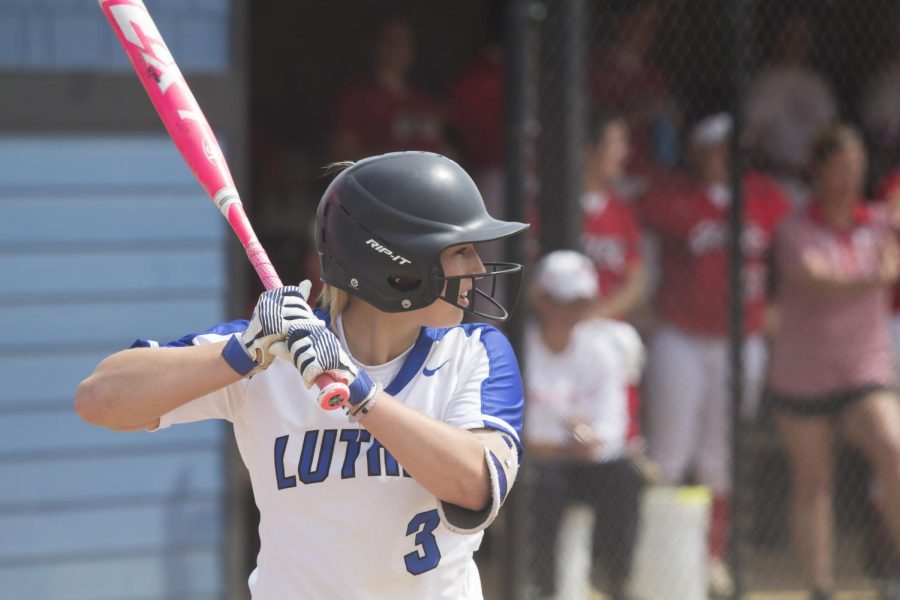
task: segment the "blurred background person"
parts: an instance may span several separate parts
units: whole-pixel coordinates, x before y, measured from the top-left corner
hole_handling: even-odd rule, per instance
[[[664,15],[663,4],[658,0],[629,0],[617,17],[609,42],[600,48],[589,75],[590,94],[595,105],[618,111],[623,115],[632,133],[632,150],[627,163],[630,187],[628,195],[642,193],[663,166],[673,166],[678,158],[677,110],[666,75],[653,59],[652,53]]]
[[[628,124],[620,114],[599,112],[592,115],[588,128],[588,138],[583,157],[583,194],[581,200],[583,224],[582,243],[585,253],[595,263],[602,300],[598,302],[594,313],[596,317],[627,319],[643,300],[646,276],[641,250],[641,232],[634,208],[620,196],[616,186],[623,178],[630,147]]]
[[[900,272],[900,252],[885,215],[862,204],[867,158],[861,135],[849,125],[838,124],[825,128],[812,147],[812,162],[816,196],[810,207],[786,221],[777,235],[776,248],[781,321],[773,339],[768,398],[791,469],[791,525],[796,550],[803,562],[814,600],[830,598],[833,587],[833,441],[837,431],[860,450],[871,466],[876,484],[876,503],[895,541],[900,541],[900,417],[889,337],[889,294]]]
[[[650,342],[644,394],[647,404],[647,439],[651,459],[659,465],[663,484],[680,485],[692,474],[694,482],[711,488],[713,499],[709,539],[711,591],[728,595],[732,585],[724,563],[730,525],[731,451],[730,382],[728,328],[729,284],[728,213],[731,200],[729,139],[732,126],[731,116],[720,112],[700,120],[692,129],[689,141],[690,172],[651,193],[640,202],[644,226],[658,239],[660,280],[655,296],[654,308],[658,322]],[[789,211],[789,202],[775,181],[753,171],[744,176],[744,229],[743,233],[745,324],[744,364],[745,410],[753,414],[764,375],[766,354],[763,336],[766,306],[766,255],[778,223]]]
[[[796,205],[805,205],[809,194],[808,173],[809,150],[812,139],[820,130],[837,116],[837,103],[830,83],[809,64],[814,44],[814,27],[809,15],[800,8],[786,9],[784,16],[776,22],[769,60],[757,74],[749,88],[745,107],[747,136],[763,169],[777,178]]]
[[[596,301],[593,311],[593,317],[629,320],[644,306],[646,282],[647,278],[642,249],[642,235],[637,216],[631,203],[619,195],[618,186],[624,181],[626,164],[630,151],[630,135],[626,120],[618,113],[595,111],[588,121],[587,142],[583,155],[582,236],[582,249],[594,264],[597,274],[601,300]],[[631,434],[638,435],[640,431],[639,419],[641,400],[638,386],[636,382],[628,387]]]
[[[870,168],[876,180],[882,180],[890,170],[900,163],[900,38],[895,37],[893,41],[892,55],[887,62],[870,79],[863,88],[858,107],[863,126],[872,151]]]
[[[383,15],[373,27],[373,39],[371,55],[371,71],[346,86],[336,98],[330,140],[332,154],[335,160],[355,160],[362,157],[403,150],[422,150],[450,154],[444,139],[444,120],[438,105],[424,92],[409,82],[409,75],[415,61],[415,39],[408,18],[397,14]]]
[[[504,51],[500,42],[492,42],[484,45],[452,82],[446,98],[448,127],[461,159],[471,171],[482,192],[489,210],[503,211],[504,110]]]
[[[627,388],[639,379],[644,356],[643,346],[635,329],[620,321],[589,318],[599,297],[599,283],[594,266],[585,255],[567,249],[546,254],[535,266],[531,295],[533,320],[527,326],[525,342],[526,370],[526,449],[538,472],[534,497],[541,518],[535,522],[535,582],[542,597],[552,597],[556,592],[557,570],[556,561],[557,533],[566,506],[577,501],[593,508],[595,520],[592,542],[592,556],[597,573],[605,575],[607,593],[615,600],[626,598],[626,587],[638,528],[640,494],[645,480],[632,461],[633,445],[629,444],[630,419]]]

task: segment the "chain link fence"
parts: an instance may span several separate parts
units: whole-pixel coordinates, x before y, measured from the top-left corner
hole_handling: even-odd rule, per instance
[[[452,155],[474,175],[492,214],[534,223],[529,240],[480,250],[482,257],[527,262],[529,286],[506,331],[518,349],[526,380],[526,457],[515,492],[478,553],[487,598],[692,600],[705,597],[815,598],[889,598],[899,565],[891,539],[900,539],[900,441],[889,334],[894,318],[888,297],[899,266],[883,226],[900,196],[900,4],[889,0],[500,0],[443,7],[401,1],[408,15],[358,16],[330,44],[372,59],[373,65],[335,55],[306,63],[302,86],[272,70],[255,68],[255,193],[261,237],[290,281],[317,274],[310,236],[291,224],[308,221],[326,181],[321,165],[391,150],[431,148]],[[389,116],[372,111],[387,100],[339,68],[354,63],[364,84],[377,58],[415,93],[393,98]],[[327,5],[296,6],[295,20],[257,13],[260,29],[332,19]],[[835,198],[869,198],[835,227],[820,226],[842,211],[824,207],[822,189]],[[586,276],[569,254],[548,267],[540,259],[561,248],[583,252],[595,269]],[[309,53],[315,37],[283,34],[295,54]],[[797,295],[796,264],[820,294]],[[257,64],[268,65],[277,46],[260,43]],[[836,118],[854,127],[819,135]],[[297,16],[311,7],[324,12],[319,19]],[[360,129],[356,121],[382,124],[378,132]],[[289,128],[266,116],[289,115]]]
[[[891,1],[659,0],[548,0],[537,2],[508,2],[509,121],[507,168],[524,180],[506,197],[536,225],[527,253],[531,263],[559,248],[583,252],[596,267],[600,299],[585,310],[570,279],[542,279],[544,263],[531,273],[527,315],[520,328],[527,384],[526,457],[512,530],[517,564],[505,597],[573,599],[592,598],[690,599],[712,597],[781,598],[894,598],[898,564],[890,531],[900,534],[900,503],[889,498],[900,473],[900,426],[891,377],[860,367],[885,362],[893,261],[864,250],[871,214],[891,206],[900,138],[900,6]],[[800,294],[808,306],[832,308],[797,312],[790,255],[796,237],[777,233],[793,221],[820,224],[842,250],[816,263],[849,287],[849,280],[871,282],[872,310],[840,312],[860,297],[848,291]],[[832,205],[821,199],[839,196],[841,172],[845,196],[866,197],[840,235],[824,226]],[[839,135],[820,136],[837,119],[857,129],[865,154],[850,151]],[[821,352],[837,361],[802,367],[796,355]],[[844,345],[818,335],[815,330],[848,331]],[[881,333],[857,337],[874,326]]]

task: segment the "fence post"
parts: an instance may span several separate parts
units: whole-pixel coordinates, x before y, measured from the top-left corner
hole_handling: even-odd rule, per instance
[[[525,209],[526,153],[527,135],[526,88],[527,84],[526,65],[526,41],[530,0],[506,0],[505,13],[505,77],[504,166],[505,220],[524,221]],[[529,527],[525,525],[529,520],[530,489],[526,466],[521,471],[515,493],[511,495],[505,508],[505,548],[501,549],[501,596],[507,600],[516,600],[524,598],[528,559],[527,544]],[[524,306],[513,312],[507,325],[506,332],[521,364],[523,356]],[[505,244],[505,260],[525,264],[523,236],[512,236]]]
[[[582,156],[584,140],[586,92],[584,82],[585,58],[585,30],[586,18],[584,0],[551,0],[546,3],[547,15],[541,29],[539,74],[540,78],[539,114],[541,126],[540,139],[540,239],[542,252],[563,248],[580,249],[581,229],[580,200],[582,189]]]
[[[732,495],[731,532],[729,546],[729,562],[734,583],[734,598],[741,598],[745,589],[742,559],[742,545],[746,521],[744,493],[746,467],[743,455],[743,441],[741,409],[744,402],[744,341],[743,250],[742,246],[744,197],[742,185],[746,162],[741,141],[743,120],[742,116],[744,92],[746,88],[746,72],[749,65],[749,0],[731,0],[730,9],[732,35],[731,39],[732,87],[731,112],[734,118],[730,143],[731,151],[731,202],[728,215],[730,264],[729,275],[729,348],[732,439]]]

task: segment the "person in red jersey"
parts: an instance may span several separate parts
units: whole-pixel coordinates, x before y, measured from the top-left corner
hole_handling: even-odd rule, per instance
[[[460,73],[450,86],[447,98],[447,114],[448,124],[457,138],[461,153],[469,166],[477,173],[489,169],[502,168],[504,149],[503,129],[504,113],[504,53],[501,43],[491,43],[484,46],[473,59]]]
[[[824,129],[813,145],[812,158],[816,194],[808,209],[794,215],[779,229],[775,249],[778,271],[781,322],[772,341],[772,357],[767,398],[773,410],[779,436],[789,459],[791,478],[791,525],[796,549],[801,558],[815,600],[830,599],[833,587],[832,559],[834,526],[833,509],[833,445],[836,432],[859,449],[871,466],[875,483],[875,502],[895,542],[900,543],[900,415],[888,326],[890,312],[889,295],[900,274],[900,249],[885,212],[861,202],[868,159],[860,133],[851,127],[840,123]]]
[[[644,301],[646,276],[641,247],[641,232],[634,208],[619,195],[615,185],[622,181],[630,149],[629,128],[624,118],[619,114],[596,112],[590,119],[588,142],[584,155],[583,195],[581,200],[583,224],[582,235],[582,248],[596,268],[599,290],[598,298],[591,316],[602,319],[628,319]],[[629,437],[637,440],[640,434],[639,417],[641,403],[638,381],[628,385]]]
[[[634,209],[617,192],[615,185],[623,177],[629,152],[629,129],[623,117],[610,113],[599,113],[592,116],[589,128],[589,139],[584,155],[583,195],[581,200],[583,221],[582,244],[584,251],[596,267],[602,301],[597,304],[595,316],[602,318],[627,318],[642,301],[645,287],[645,268],[640,248],[641,232]]]
[[[653,61],[651,54],[665,15],[665,8],[660,0],[629,0],[616,20],[609,43],[599,48],[590,68],[588,83],[592,99],[598,105],[622,112],[633,134],[633,148],[628,161],[629,176],[634,180],[632,184],[643,192],[663,165],[673,165],[677,160],[677,132],[678,111],[672,96],[666,75]]]
[[[394,151],[409,150],[433,151],[446,154],[443,117],[437,105],[421,90],[410,83],[408,78],[415,59],[415,41],[409,22],[401,15],[384,16],[376,28],[372,56],[372,68],[370,73],[351,83],[340,93],[335,103],[331,135],[331,143],[333,154],[347,160]]]
[[[731,583],[723,562],[728,540],[731,484],[731,443],[728,341],[729,299],[729,235],[728,214],[731,198],[728,143],[733,121],[727,113],[704,117],[693,129],[689,141],[692,173],[676,178],[641,200],[642,222],[658,240],[661,276],[655,296],[655,309],[661,322],[650,341],[645,393],[648,405],[647,434],[650,457],[659,467],[663,483],[678,484],[692,471],[697,481],[711,489],[714,497],[709,539],[711,588],[727,593]],[[755,410],[765,367],[764,324],[766,281],[766,254],[777,226],[789,211],[789,201],[775,182],[759,173],[748,173],[744,179],[744,229],[743,234],[745,323],[744,374],[746,409]]]

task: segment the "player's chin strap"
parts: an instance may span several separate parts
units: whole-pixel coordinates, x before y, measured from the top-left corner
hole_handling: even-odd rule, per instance
[[[483,264],[487,272],[454,276],[435,276],[435,287],[444,293],[438,293],[439,298],[461,309],[468,314],[483,318],[501,321],[507,320],[518,301],[523,271],[523,265],[507,262],[491,262]],[[506,308],[497,298],[498,287],[497,280],[499,276],[504,276],[504,295],[510,299],[510,309]],[[467,295],[470,306],[461,305],[459,298],[462,280],[471,280],[471,288]]]
[[[463,534],[473,534],[483,530],[490,525],[496,517],[515,481],[519,465],[519,460],[517,446],[511,435],[502,431],[490,429],[480,429],[471,431],[483,445],[489,477],[490,497],[487,505],[481,510],[473,511],[442,501],[438,501],[438,509],[443,525],[452,532]]]

